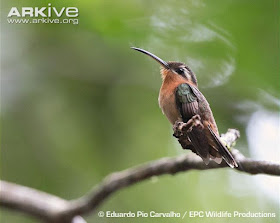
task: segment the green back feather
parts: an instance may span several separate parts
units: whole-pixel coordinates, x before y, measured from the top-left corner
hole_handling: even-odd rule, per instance
[[[186,83],[184,83],[182,84],[177,87],[177,96],[180,102],[183,103],[189,103],[193,102],[198,99],[197,98],[192,91],[191,87]]]

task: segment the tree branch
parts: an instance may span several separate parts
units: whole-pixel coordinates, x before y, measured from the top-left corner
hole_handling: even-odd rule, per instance
[[[64,210],[68,207],[68,201],[53,195],[27,187],[3,181],[0,181],[0,205],[3,207],[22,212],[29,215],[45,221],[46,222],[56,222],[57,217],[57,213],[58,213]],[[87,223],[82,217],[78,216],[74,216],[70,222],[73,223]]]
[[[101,203],[113,193],[121,189],[150,178],[154,176],[159,176],[165,174],[175,174],[179,172],[193,170],[206,170],[229,167],[224,162],[219,165],[211,161],[206,167],[201,158],[193,154],[179,156],[174,158],[165,158],[158,160],[122,171],[111,174],[107,177],[89,193],[75,200],[67,201],[52,195],[22,186],[1,181],[0,198],[0,205],[12,209],[17,210],[50,222],[71,222],[78,221],[76,223],[85,221],[80,217],[74,216],[84,215],[96,210]],[[264,161],[258,161],[246,158],[237,150],[233,148],[232,153],[239,165],[237,169],[239,171],[251,174],[266,174],[280,176],[280,165],[275,163]],[[222,139],[226,144],[230,146],[236,141],[239,136],[239,132],[231,128],[226,134],[222,135]]]

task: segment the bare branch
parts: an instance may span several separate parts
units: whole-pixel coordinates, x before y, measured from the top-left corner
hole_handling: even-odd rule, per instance
[[[155,176],[159,176],[165,174],[175,174],[179,172],[193,170],[206,170],[229,167],[224,163],[219,165],[212,161],[206,166],[200,158],[194,154],[190,154],[172,158],[165,158],[119,172],[114,173],[108,176],[88,194],[75,200],[67,201],[52,195],[29,188],[1,181],[0,200],[0,206],[7,207],[16,210],[22,211],[33,216],[52,222],[73,222],[73,218],[77,220],[75,223],[81,222],[82,219],[76,216],[88,214],[93,211],[107,198],[116,191]],[[266,174],[280,176],[280,165],[275,163],[264,161],[258,161],[246,158],[237,150],[232,149],[232,153],[237,161],[239,166],[236,170],[251,174]],[[232,129],[222,136],[222,139],[230,146],[234,143],[239,136],[239,131]]]
[[[58,218],[57,214],[64,210],[68,208],[68,201],[53,195],[27,187],[3,181],[0,181],[0,205],[3,207],[22,212],[29,215],[36,217],[43,220],[47,222],[55,222]],[[72,216],[72,223],[85,223],[85,220],[79,216]]]
[[[165,158],[137,167],[109,175],[100,185],[96,186],[94,190],[89,194],[77,200],[71,201],[71,209],[66,210],[66,214],[73,213],[70,215],[82,215],[94,210],[108,197],[117,190],[134,184],[154,176],[159,176],[165,174],[173,174],[184,171],[195,170],[206,170],[229,167],[224,163],[219,165],[211,161],[207,167],[199,157],[195,157],[192,155],[185,155],[174,158]],[[253,174],[258,174],[260,173],[280,176],[280,165],[278,164],[262,161],[256,161],[244,158],[238,162],[239,166],[237,170]],[[233,154],[239,154],[238,150],[234,150]]]

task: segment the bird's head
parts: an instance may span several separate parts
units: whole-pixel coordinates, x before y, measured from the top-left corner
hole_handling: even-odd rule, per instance
[[[178,75],[182,77],[188,81],[193,83],[193,84],[197,85],[197,80],[195,75],[189,67],[183,63],[179,62],[175,62],[171,61],[167,62],[163,60],[155,55],[147,51],[140,48],[132,47],[131,48],[145,54],[149,56],[159,63],[162,67],[161,68],[162,79],[164,80],[167,76],[176,75]]]

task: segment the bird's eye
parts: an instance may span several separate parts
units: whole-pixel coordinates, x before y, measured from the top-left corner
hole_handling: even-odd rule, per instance
[[[182,68],[180,68],[176,70],[177,73],[182,75],[183,73],[184,75],[184,69]]]

